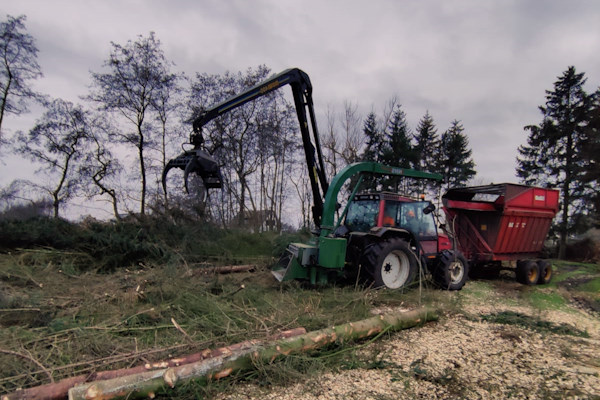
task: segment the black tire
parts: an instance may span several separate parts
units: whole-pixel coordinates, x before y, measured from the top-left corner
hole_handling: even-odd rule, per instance
[[[540,273],[538,264],[534,261],[530,260],[521,260],[517,262],[516,276],[516,280],[520,283],[526,285],[533,285],[537,284]]]
[[[551,281],[553,273],[552,269],[552,265],[548,261],[544,260],[539,260],[537,263],[538,267],[539,275],[537,283],[540,284],[547,284]]]
[[[443,289],[448,290],[460,290],[465,284],[468,278],[469,272],[469,265],[462,253],[444,250],[440,255],[438,263],[432,275],[435,283]]]
[[[365,252],[363,265],[367,271],[371,274],[375,288],[381,288],[398,289],[403,288],[413,282],[417,274],[418,269],[416,259],[407,242],[401,239],[396,238],[376,243],[368,247]]]

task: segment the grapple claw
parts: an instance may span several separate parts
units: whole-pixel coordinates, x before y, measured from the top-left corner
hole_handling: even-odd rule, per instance
[[[189,173],[191,172],[198,171],[199,168],[198,163],[195,158],[191,158],[185,167],[184,172],[184,186],[186,191],[189,195],[188,181]]]
[[[173,168],[178,168],[184,170],[184,186],[188,194],[188,178],[190,173],[195,173],[201,177],[204,185],[207,189],[214,188],[222,188],[222,177],[219,166],[214,158],[210,154],[203,150],[198,148],[188,151],[186,151],[168,162],[163,171],[162,176],[162,181],[163,187],[166,193],[166,180],[168,172]]]

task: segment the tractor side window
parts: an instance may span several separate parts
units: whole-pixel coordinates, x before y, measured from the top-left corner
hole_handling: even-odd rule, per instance
[[[426,214],[422,213],[422,208],[420,211],[421,215],[420,222],[420,237],[424,238],[427,237],[437,237],[437,231],[433,213]],[[427,205],[425,203],[425,208]]]
[[[368,232],[370,228],[374,226],[374,222],[379,211],[379,200],[358,200],[352,202],[349,206],[345,221],[345,225],[352,231]]]
[[[423,209],[429,205],[429,202],[416,202],[412,203],[402,203],[402,211],[400,216],[401,220],[401,226],[412,232],[421,239],[435,237],[437,233],[435,222],[432,213],[427,214],[423,213]]]
[[[398,223],[398,217],[399,205],[397,202],[387,201],[384,208],[383,226],[396,226]]]

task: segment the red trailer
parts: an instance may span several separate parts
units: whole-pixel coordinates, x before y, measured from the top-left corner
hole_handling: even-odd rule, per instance
[[[449,228],[454,232],[457,247],[469,261],[471,273],[476,273],[487,267],[498,269],[503,261],[517,261],[516,276],[519,281],[526,284],[546,283],[550,281],[552,273],[551,265],[545,260],[531,260],[539,257],[552,221],[559,208],[559,194],[558,190],[505,183],[500,184],[450,189],[442,198]]]

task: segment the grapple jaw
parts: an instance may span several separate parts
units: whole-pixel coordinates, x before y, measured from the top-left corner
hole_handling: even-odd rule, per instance
[[[168,162],[162,173],[162,181],[163,187],[166,193],[166,180],[168,172],[175,167],[184,170],[184,186],[188,194],[188,178],[190,173],[195,173],[201,178],[206,189],[217,188],[222,188],[223,181],[219,166],[214,158],[207,152],[199,148],[196,148],[192,150],[186,151]]]

